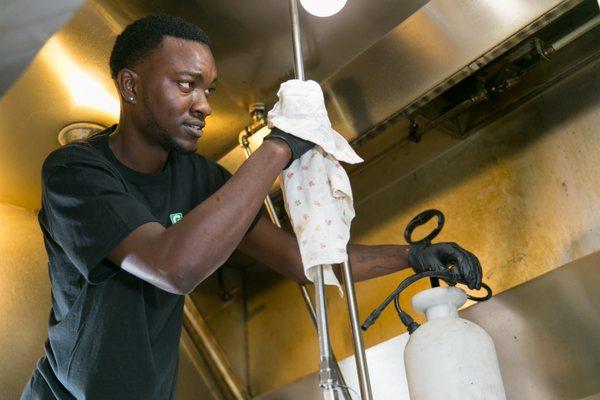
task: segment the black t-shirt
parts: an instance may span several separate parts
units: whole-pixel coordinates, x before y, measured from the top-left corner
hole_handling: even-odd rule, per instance
[[[140,225],[150,222],[158,222],[167,227],[179,221],[189,211],[220,188],[230,176],[225,169],[197,154],[181,155],[172,151],[162,172],[155,174],[146,174],[131,169],[118,161],[108,146],[108,135],[114,131],[114,126],[88,140],[60,148],[49,155],[42,168],[42,207],[38,216],[49,258],[49,270],[52,287],[52,308],[49,320],[49,337],[45,347],[46,355],[40,360],[22,398],[27,399],[123,399],[164,400],[173,398],[178,369],[178,346],[182,323],[184,297],[166,292],[132,275],[105,259],[108,252]]]

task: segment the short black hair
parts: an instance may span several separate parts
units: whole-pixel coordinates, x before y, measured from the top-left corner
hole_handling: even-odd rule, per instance
[[[124,68],[132,68],[160,45],[163,37],[168,36],[199,42],[204,44],[210,46],[209,39],[207,35],[200,27],[181,18],[167,15],[150,15],[135,21],[127,26],[123,31],[116,39],[111,53],[109,62],[111,73],[111,77],[115,80],[119,71]]]

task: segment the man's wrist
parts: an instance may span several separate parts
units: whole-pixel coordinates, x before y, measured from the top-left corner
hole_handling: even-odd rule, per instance
[[[285,140],[278,138],[271,138],[271,139],[263,141],[261,148],[263,148],[270,153],[273,158],[279,161],[281,161],[284,166],[288,164],[292,156],[291,150],[289,146]]]

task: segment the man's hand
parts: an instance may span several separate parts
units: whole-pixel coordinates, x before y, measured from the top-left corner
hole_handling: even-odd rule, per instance
[[[454,266],[459,273],[459,282],[465,284],[471,289],[478,289],[481,287],[482,275],[482,269],[477,257],[473,254],[454,243],[446,243],[426,244],[418,243],[410,246],[408,257],[408,262],[415,272],[419,273],[427,271],[446,271],[450,266]]]
[[[291,151],[291,158],[289,162],[284,169],[286,169],[290,166],[293,161],[299,158],[309,150],[315,146],[315,144],[311,142],[305,140],[294,136],[275,127],[273,127],[270,132],[267,136],[265,136],[264,140],[269,140],[278,139],[284,141],[289,147]]]

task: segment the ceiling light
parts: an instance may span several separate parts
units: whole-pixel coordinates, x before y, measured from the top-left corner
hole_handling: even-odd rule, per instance
[[[112,85],[107,85],[108,81],[101,81],[96,78],[98,74],[91,70],[86,70],[63,43],[60,38],[52,37],[45,45],[43,49],[43,56],[49,67],[54,70],[56,74],[63,82],[63,84],[70,94],[74,105],[78,107],[91,109],[110,117],[112,119],[118,119],[120,111],[120,106],[116,91]]]
[[[79,122],[77,123],[73,123],[66,126],[60,131],[58,135],[58,139],[59,143],[63,146],[77,141],[83,140],[91,136],[96,133],[105,129],[106,127],[102,125],[94,123],[88,122]]]
[[[311,14],[320,17],[326,17],[331,16],[339,12],[346,4],[347,0],[299,0],[305,10]]]

